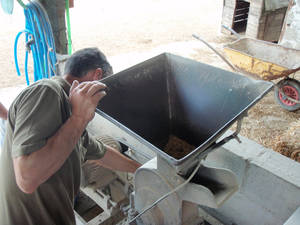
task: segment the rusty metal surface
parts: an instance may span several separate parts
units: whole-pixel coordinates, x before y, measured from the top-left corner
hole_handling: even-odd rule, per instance
[[[271,80],[287,76],[293,71],[296,72],[300,65],[299,61],[300,55],[300,51],[293,49],[284,47],[279,45],[264,41],[248,38],[243,38],[225,46],[224,45],[224,50],[227,56],[232,63],[241,70],[247,74],[253,75],[261,79],[266,80]]]
[[[280,78],[287,77],[291,74],[298,72],[300,69],[300,67],[299,67],[295,69],[290,69],[282,71],[281,74],[275,75],[271,76],[273,75],[268,76],[266,80],[272,80]]]

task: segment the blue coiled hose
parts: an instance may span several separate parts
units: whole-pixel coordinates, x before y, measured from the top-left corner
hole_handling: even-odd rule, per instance
[[[30,83],[28,73],[28,55],[31,50],[33,59],[34,67],[34,82],[41,79],[46,78],[50,78],[56,74],[56,57],[55,44],[53,34],[47,13],[42,6],[37,2],[33,1],[28,3],[24,9],[25,21],[25,29],[19,32],[16,37],[14,45],[14,52],[15,64],[18,76],[21,75],[18,63],[17,55],[17,51],[18,41],[21,35],[25,34],[26,47],[25,62],[25,74],[27,85],[31,84]]]

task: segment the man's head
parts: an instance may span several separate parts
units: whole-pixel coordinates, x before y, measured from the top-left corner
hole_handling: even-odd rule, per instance
[[[67,61],[65,65],[64,74],[78,79],[79,80],[92,80],[101,79],[110,75],[113,73],[112,67],[107,60],[104,54],[97,48],[84,48],[73,53]]]

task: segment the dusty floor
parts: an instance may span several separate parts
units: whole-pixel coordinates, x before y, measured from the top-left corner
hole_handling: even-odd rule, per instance
[[[106,54],[113,65],[116,72],[146,58],[164,51],[168,51],[228,70],[231,70],[220,58],[203,44],[192,38],[193,33],[197,34],[222,52],[223,45],[233,41],[234,38],[219,33],[220,28],[222,9],[222,1],[216,0],[204,1],[190,0],[182,1],[160,0],[145,0],[141,1],[135,0],[127,1],[113,0],[104,2],[87,0],[84,1],[75,1],[75,8],[71,10],[71,20],[73,49],[77,50],[84,47],[97,46]],[[248,117],[244,119],[241,134],[261,144],[296,160],[300,161],[300,110],[296,112],[287,112],[275,103],[272,91],[250,110]],[[0,11],[0,75],[1,101],[5,100],[4,92],[10,87],[14,87],[25,84],[24,74],[18,78],[14,65],[13,47],[16,34],[25,27],[22,9],[16,4],[13,15],[9,16]],[[24,72],[24,44],[20,42],[18,50],[18,54],[22,75]],[[28,69],[32,74],[32,63]]]

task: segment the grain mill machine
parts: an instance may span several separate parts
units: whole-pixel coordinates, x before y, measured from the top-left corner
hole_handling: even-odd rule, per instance
[[[211,167],[205,164],[204,159],[211,152],[230,140],[237,137],[241,124],[241,120],[252,106],[271,90],[272,84],[265,81],[258,81],[189,59],[167,53],[164,53],[123,71],[102,80],[108,87],[107,95],[99,104],[95,118],[89,128],[90,132],[96,135],[100,133],[109,135],[129,148],[124,153],[143,164],[136,172],[134,176],[134,190],[130,195],[130,205],[128,205],[128,217],[123,224],[200,224],[198,205],[214,208],[218,207],[239,189],[236,178],[232,171],[222,168]],[[236,131],[224,138],[224,133],[236,122]]]

